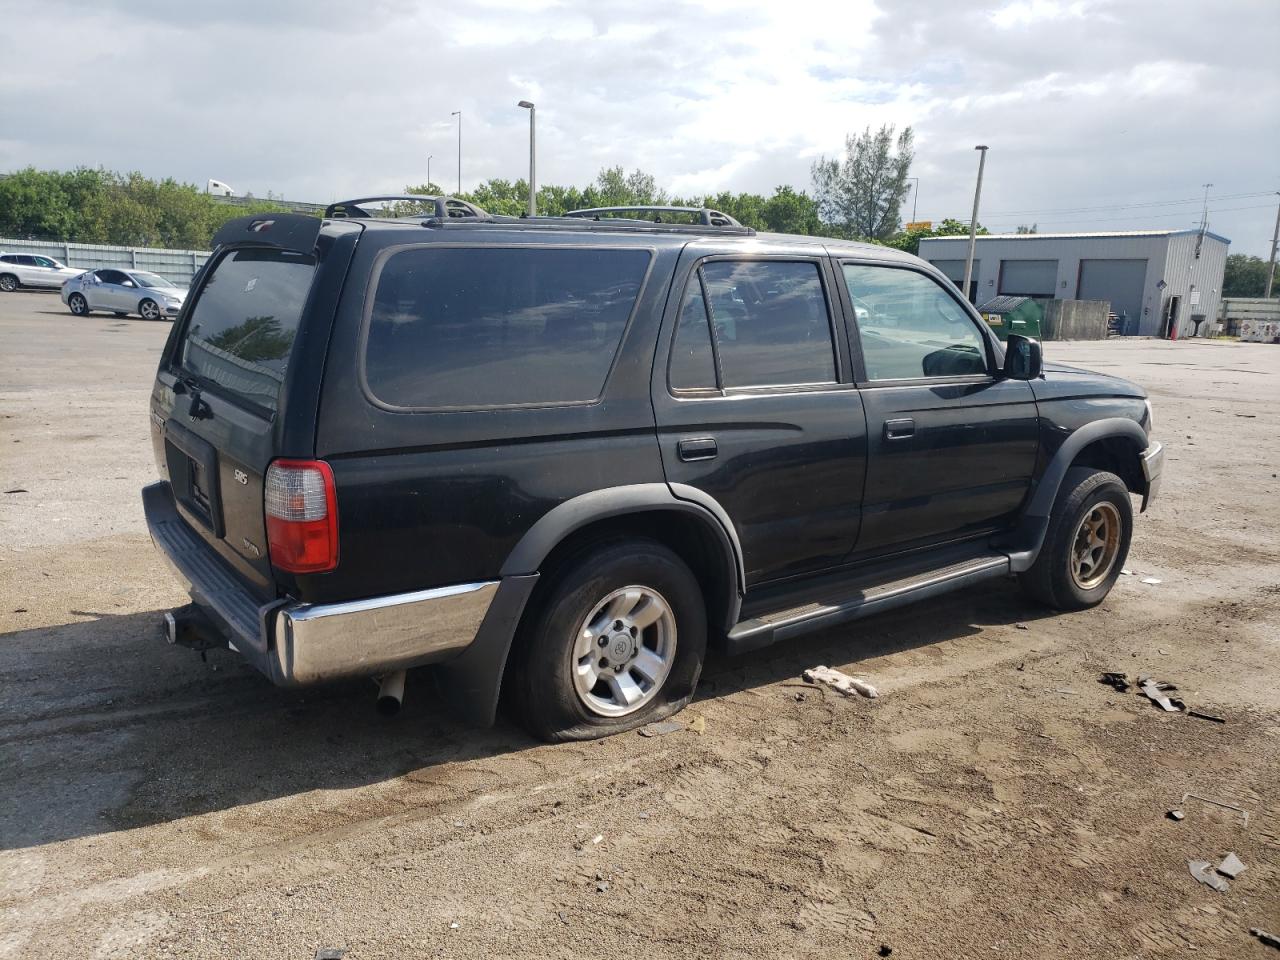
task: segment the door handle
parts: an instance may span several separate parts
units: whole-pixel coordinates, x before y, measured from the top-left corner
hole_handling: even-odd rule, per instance
[[[718,452],[716,439],[712,438],[681,439],[678,444],[678,455],[681,460],[687,462],[715,459]]]
[[[909,418],[884,421],[884,436],[886,440],[906,439],[914,436],[915,432],[914,420]]]

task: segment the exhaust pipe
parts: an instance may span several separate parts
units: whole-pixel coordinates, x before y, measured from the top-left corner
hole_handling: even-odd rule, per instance
[[[377,710],[381,715],[389,717],[394,716],[399,712],[403,699],[406,676],[406,670],[401,670],[383,676],[379,680],[379,689],[377,697]]]

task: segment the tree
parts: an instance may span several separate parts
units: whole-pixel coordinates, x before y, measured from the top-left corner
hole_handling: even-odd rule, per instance
[[[1038,224],[1034,223],[1030,225],[1019,225],[1016,229],[1016,234],[1023,235],[1032,235],[1038,233]]]
[[[1264,296],[1269,262],[1254,256],[1242,254],[1232,254],[1227,257],[1222,290],[1222,296],[1227,297],[1260,298]]]
[[[811,171],[815,197],[820,215],[824,221],[842,228],[851,235],[876,240],[885,240],[898,232],[901,223],[900,210],[908,191],[907,181],[913,157],[913,130],[908,126],[894,139],[894,126],[886,124],[873,134],[868,127],[857,137],[846,137],[844,159],[822,157],[812,165]]]
[[[932,237],[953,236],[967,236],[969,231],[968,224],[952,218],[947,218],[931,229],[916,229],[900,233],[885,241],[886,245],[917,255],[920,240]],[[976,232],[979,236],[989,234],[988,229],[979,224]]]

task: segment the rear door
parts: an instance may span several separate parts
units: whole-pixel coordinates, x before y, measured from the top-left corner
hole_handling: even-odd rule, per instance
[[[167,344],[152,401],[158,458],[170,481],[181,514],[263,597],[274,594],[274,580],[269,562],[263,511],[263,478],[269,463],[278,455],[310,457],[314,449],[314,397],[300,399],[292,415],[307,425],[299,449],[285,450],[283,422],[289,414],[290,383],[319,377],[315,351],[300,346],[313,321],[322,327],[312,339],[328,340],[324,305],[312,311],[308,306],[321,257],[315,252],[257,245],[221,247],[198,279],[190,304]],[[320,226],[317,219],[302,244],[312,248]],[[300,355],[308,369],[296,370],[293,362]],[[345,261],[334,268],[345,272]]]
[[[968,537],[1001,527],[1012,520],[1029,490],[1038,448],[1037,408],[1029,383],[1000,377],[991,341],[949,287],[930,274],[904,265],[841,261],[842,288],[867,421],[869,457],[858,556]]]
[[[695,245],[685,249],[669,303],[652,387],[663,466],[669,483],[689,485],[714,498],[728,512],[742,547],[749,586],[837,565],[852,548],[857,534],[866,458],[866,427],[860,397],[850,380],[844,341],[835,322],[833,281],[823,251],[773,256],[704,256]]]

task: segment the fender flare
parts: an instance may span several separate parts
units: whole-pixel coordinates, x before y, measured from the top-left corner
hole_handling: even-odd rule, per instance
[[[434,668],[439,692],[457,712],[474,723],[490,727],[495,720],[504,672],[516,631],[538,579],[540,565],[557,545],[577,530],[600,520],[658,509],[679,511],[702,523],[720,545],[729,597],[724,629],[728,630],[737,620],[745,587],[745,567],[738,538],[725,510],[709,495],[695,488],[657,482],[621,486],[592,491],[561,503],[535,522],[514,547],[500,571],[502,580],[473,642],[458,656]]]
[[[1037,484],[1023,515],[1019,530],[1015,537],[1016,547],[1008,551],[1010,559],[1010,572],[1017,573],[1026,571],[1034,564],[1046,537],[1052,510],[1062,483],[1072,463],[1081,450],[1100,439],[1121,438],[1131,440],[1135,446],[1135,456],[1139,456],[1149,443],[1147,435],[1136,421],[1121,417],[1113,417],[1087,423],[1070,434],[1054,454]]]

